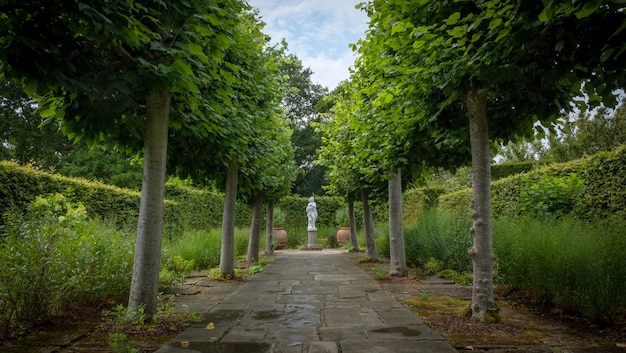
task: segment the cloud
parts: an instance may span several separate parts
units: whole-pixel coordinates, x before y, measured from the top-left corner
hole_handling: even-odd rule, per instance
[[[310,67],[314,73],[313,81],[319,83],[332,89],[341,81],[349,77],[349,68],[354,62],[354,56],[348,44],[357,42],[364,34],[367,27],[367,15],[354,7],[361,0],[249,0],[252,6],[259,9],[263,20],[266,24],[264,32],[272,37],[272,42],[278,42],[284,37],[287,41],[290,52],[298,56],[302,61],[305,67]]]

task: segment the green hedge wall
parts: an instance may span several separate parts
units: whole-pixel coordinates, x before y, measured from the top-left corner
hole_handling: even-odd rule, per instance
[[[418,188],[407,190],[403,193],[403,216],[405,223],[414,223],[419,217],[419,215],[429,208],[437,206],[439,196],[445,193],[445,188],[441,187],[435,187],[433,188]]]
[[[281,198],[277,205],[285,214],[285,228],[306,228],[308,223],[307,218],[306,209],[308,202],[308,198],[291,196]],[[315,200],[318,212],[318,217],[316,221],[316,227],[335,227],[337,223],[335,217],[336,211],[340,208],[345,207],[345,202],[341,197],[317,196]]]
[[[22,210],[39,195],[45,195],[58,192],[63,194],[74,202],[80,201],[84,204],[90,216],[113,221],[118,224],[132,229],[136,228],[140,199],[139,192],[77,178],[70,178],[58,175],[46,173],[30,167],[24,167],[12,162],[0,161],[0,215],[5,215],[9,208]],[[189,187],[167,183],[165,192],[166,196],[165,205],[165,236],[176,236],[186,229],[211,229],[221,227],[223,207],[223,195],[196,189]],[[251,211],[249,207],[238,203],[237,208],[236,223],[238,227],[248,227],[250,223]]]
[[[529,186],[549,178],[565,178],[575,174],[583,180],[583,187],[579,195],[572,195],[576,200],[571,212],[576,218],[584,219],[607,218],[617,214],[622,216],[626,215],[626,161],[626,145],[613,151],[600,153],[590,157],[565,163],[552,164],[524,173],[497,180],[492,183],[492,210],[494,217],[515,217],[520,204],[520,196]],[[471,188],[468,188],[439,196],[438,207],[459,214],[470,215]]]
[[[491,168],[491,179],[496,180],[511,176],[518,174],[527,172],[531,171],[534,167],[540,166],[540,162],[534,161],[524,161],[526,162],[504,163],[506,164],[492,165]]]

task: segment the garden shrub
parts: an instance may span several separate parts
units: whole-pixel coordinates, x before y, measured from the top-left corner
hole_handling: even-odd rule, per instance
[[[84,307],[107,300],[123,300],[128,294],[132,269],[132,238],[104,225],[98,221],[88,220],[85,206],[80,203],[73,203],[59,193],[44,197],[37,197],[24,213],[14,208],[6,213],[0,235],[0,338],[13,336],[27,329],[31,325],[67,315]]]

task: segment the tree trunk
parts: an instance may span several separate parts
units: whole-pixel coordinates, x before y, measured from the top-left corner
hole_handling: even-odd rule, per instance
[[[472,205],[472,211],[473,225],[471,231],[473,235],[473,246],[469,251],[473,264],[473,282],[471,308],[473,318],[482,320],[487,312],[495,307],[493,288],[493,268],[494,256],[492,250],[491,203],[491,176],[490,165],[491,161],[487,115],[487,88],[468,92],[467,100],[469,115],[471,147],[472,155],[472,188],[473,192]]]
[[[363,220],[365,232],[366,244],[367,255],[370,257],[371,261],[378,261],[378,253],[375,240],[375,234],[373,217],[369,203],[369,198],[370,190],[366,188],[361,188],[361,196],[363,207]]]
[[[254,197],[253,211],[252,218],[250,233],[247,256],[246,261],[249,263],[254,263],[258,262],[259,249],[259,245],[261,229],[261,225],[263,206],[263,191],[257,191]]]
[[[354,210],[354,201],[351,197],[347,199],[348,207],[349,224],[350,230],[350,236],[352,249],[350,250],[353,252],[358,252],[359,249],[357,236],[355,215]]]
[[[266,239],[265,254],[270,255],[274,253],[273,236],[273,217],[274,199],[269,199],[267,208],[266,225]]]
[[[389,274],[393,276],[404,276],[406,269],[406,261],[404,235],[403,222],[402,199],[402,193],[401,170],[399,169],[393,179],[388,181],[389,213],[389,234],[390,256],[390,269]]]
[[[219,272],[224,276],[233,276],[234,272],[234,235],[237,191],[239,163],[235,163],[232,167],[227,169],[226,174],[226,182],[224,200],[224,207],[222,229],[222,239]]]
[[[128,306],[129,312],[134,313],[143,305],[146,317],[150,318],[157,312],[157,302],[162,233],[163,229],[164,197],[164,186],[165,182],[169,119],[171,95],[168,89],[163,88],[149,93],[146,99],[146,115],[144,145],[144,164],[141,197],[136,240],[131,285]]]

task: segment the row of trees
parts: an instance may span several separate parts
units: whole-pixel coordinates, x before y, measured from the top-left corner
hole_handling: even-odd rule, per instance
[[[155,313],[163,224],[164,183],[167,173],[191,178],[198,183],[214,182],[225,190],[220,273],[231,276],[234,269],[234,207],[237,197],[255,203],[249,259],[253,261],[258,251],[260,210],[265,202],[271,202],[288,192],[296,171],[290,134],[295,120],[286,120],[281,106],[288,94],[297,94],[297,90],[287,91],[289,84],[282,73],[288,66],[304,72],[297,58],[287,56],[282,46],[271,47],[262,31],[263,23],[245,2],[205,0],[164,2],[90,1],[56,3],[34,0],[24,2],[9,1],[1,4],[2,29],[0,55],[0,75],[7,88],[23,86],[26,94],[20,102],[31,112],[35,107],[40,111],[27,129],[32,133],[40,122],[39,115],[45,118],[44,133],[53,133],[58,127],[70,140],[95,148],[104,148],[136,156],[143,162],[142,195],[139,214],[129,306],[130,313],[142,306],[149,317]],[[5,145],[3,151],[16,151],[13,135],[2,136]],[[6,104],[3,99],[4,113],[25,116],[22,111]]]
[[[471,160],[473,175],[473,245],[469,252],[472,258],[474,279],[471,309],[473,317],[481,319],[495,307],[493,292],[493,260],[491,227],[490,177],[491,149],[499,142],[532,136],[534,124],[538,121],[549,127],[559,117],[575,108],[575,100],[585,94],[592,105],[603,102],[612,106],[616,101],[613,91],[622,87],[624,68],[622,57],[626,43],[625,16],[620,1],[533,1],[503,2],[495,0],[465,1],[426,1],[374,0],[360,6],[370,16],[370,26],[365,37],[354,48],[359,54],[351,80],[335,93],[334,121],[320,127],[324,142],[320,160],[329,170],[328,176],[332,190],[351,199],[360,192],[364,200],[371,190],[382,190],[384,184],[389,183],[390,213],[397,197],[396,189],[402,175],[417,178],[424,176],[434,167],[455,168]],[[391,274],[401,274],[404,270],[401,225],[390,215]]]

